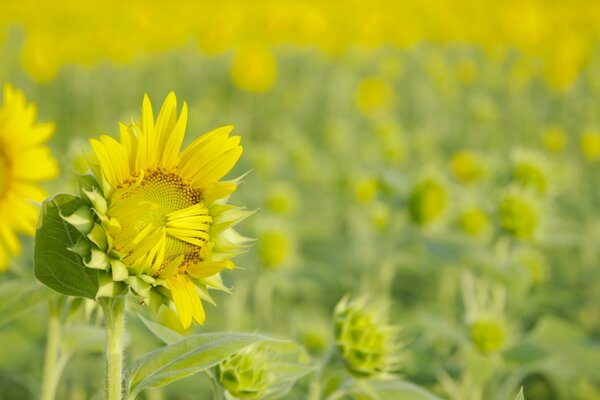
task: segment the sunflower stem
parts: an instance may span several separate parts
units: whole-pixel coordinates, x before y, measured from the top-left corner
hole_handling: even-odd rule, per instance
[[[60,323],[60,302],[51,301],[49,303],[49,312],[47,338],[42,383],[42,387],[40,400],[53,400],[55,399],[60,373],[57,367],[59,354],[60,338],[61,334]]]
[[[103,310],[106,322],[107,337],[106,348],[105,383],[105,400],[122,400],[123,392],[123,347],[125,316],[125,296],[119,296],[117,297],[111,297],[101,298],[100,303]]]

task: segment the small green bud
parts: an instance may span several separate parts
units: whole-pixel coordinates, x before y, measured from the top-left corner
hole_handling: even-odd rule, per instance
[[[465,211],[460,215],[459,220],[459,225],[462,231],[468,235],[476,237],[480,236],[489,231],[490,226],[490,222],[488,217],[484,211],[478,208],[473,208]]]
[[[534,201],[527,196],[516,193],[509,193],[501,199],[498,209],[498,219],[500,227],[503,231],[513,236],[518,239],[528,239],[532,237],[538,228],[538,220],[539,218]]]
[[[409,212],[412,219],[417,225],[426,225],[438,219],[444,212],[447,206],[448,198],[447,190],[442,183],[434,179],[427,179],[416,184],[411,192],[409,200]]]
[[[267,268],[276,268],[285,263],[289,255],[290,247],[289,238],[283,232],[277,231],[271,231],[263,234],[258,237],[258,252],[263,265]]]
[[[364,299],[351,300],[346,296],[338,304],[335,309],[334,314],[337,347],[350,373],[360,377],[367,377],[385,374],[393,372],[397,366],[397,357],[396,353],[400,346],[397,340],[398,328],[389,325],[387,319],[387,308],[384,304],[374,305],[370,304]]]
[[[473,322],[470,327],[470,333],[471,339],[479,351],[485,354],[490,354],[501,350],[504,346],[506,338],[506,330],[504,324],[499,319],[491,318],[482,318]]]
[[[266,395],[269,388],[273,383],[269,372],[270,362],[265,350],[260,345],[253,345],[232,356],[223,362],[218,366],[218,377],[221,384],[229,394],[238,399],[258,399],[262,398]]]

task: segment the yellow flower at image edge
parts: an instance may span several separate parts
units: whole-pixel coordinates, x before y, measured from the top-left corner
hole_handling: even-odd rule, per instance
[[[35,104],[27,103],[23,93],[6,84],[3,94],[3,105],[0,109],[0,271],[5,270],[11,255],[17,255],[20,251],[20,244],[17,234],[21,233],[33,236],[39,211],[33,202],[39,202],[46,198],[47,194],[38,183],[55,178],[59,172],[58,165],[45,143],[54,134],[54,126],[50,123],[39,124],[35,123],[36,113]]]
[[[93,268],[104,269],[107,258],[113,281],[123,281],[155,311],[163,304],[175,309],[183,328],[188,328],[193,321],[204,323],[205,315],[201,299],[211,301],[207,288],[227,290],[221,280],[219,271],[235,267],[229,258],[240,252],[248,240],[230,228],[251,213],[219,201],[235,191],[237,181],[218,182],[231,169],[242,155],[239,136],[228,136],[234,127],[223,127],[210,132],[197,139],[180,153],[187,122],[187,106],[185,102],[178,118],[175,93],[169,93],[155,121],[149,98],[144,96],[141,127],[120,125],[120,142],[106,135],[90,141],[98,162],[90,162],[90,167],[102,186],[102,195],[86,192],[101,223],[94,226],[88,236],[103,253],[95,257],[93,249],[87,265]]]

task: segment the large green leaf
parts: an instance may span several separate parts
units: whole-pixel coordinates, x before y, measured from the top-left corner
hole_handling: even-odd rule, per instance
[[[84,267],[80,256],[67,249],[74,246],[82,236],[77,230],[62,219],[60,214],[65,215],[70,215],[85,204],[80,198],[70,195],[60,194],[45,201],[42,206],[36,234],[34,256],[35,266],[34,270],[36,278],[44,284],[60,293],[67,295],[86,297],[94,300],[98,289],[97,271]]]
[[[159,387],[206,370],[216,365],[240,350],[253,343],[271,339],[258,334],[236,333],[207,333],[191,336],[147,354],[133,363],[127,370],[127,386],[129,394],[129,399],[134,399],[143,389]]]
[[[29,311],[43,301],[48,299],[53,295],[58,296],[35,281],[20,281],[14,280],[4,282],[0,284],[0,327],[4,326],[25,313]]]

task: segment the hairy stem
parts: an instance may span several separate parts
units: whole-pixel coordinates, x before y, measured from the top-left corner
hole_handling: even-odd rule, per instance
[[[123,347],[125,316],[125,297],[119,296],[120,297],[102,298],[100,302],[102,306],[106,322],[107,337],[106,348],[105,383],[105,400],[122,400],[123,396]]]
[[[60,340],[61,331],[60,322],[60,302],[49,301],[49,313],[46,350],[43,373],[42,387],[40,400],[54,400],[60,376],[60,370],[57,365],[58,363]]]

